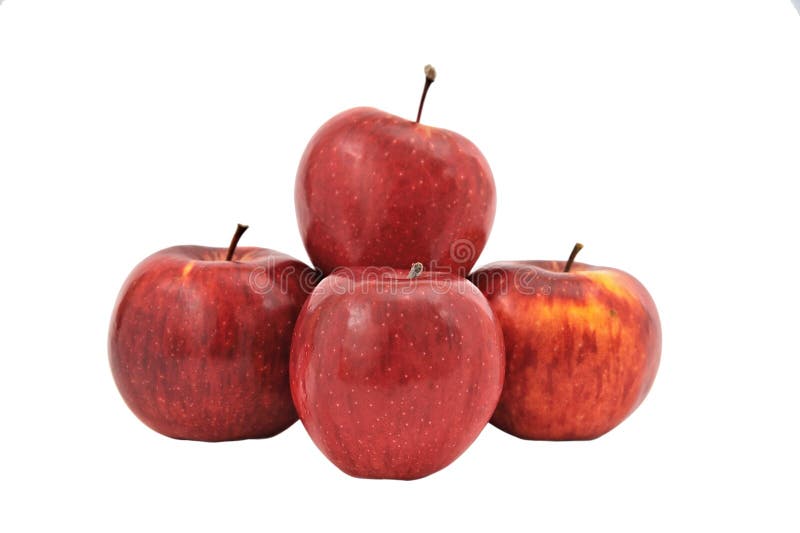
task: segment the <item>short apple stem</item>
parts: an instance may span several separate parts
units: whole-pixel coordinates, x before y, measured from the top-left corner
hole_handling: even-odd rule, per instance
[[[231,261],[239,241],[241,237],[249,227],[248,225],[238,224],[235,232],[229,246],[226,257],[225,261]]]
[[[414,262],[412,265],[408,275],[408,279],[412,280],[417,278],[422,272],[424,268],[423,264],[419,262]]]
[[[436,70],[429,64],[424,67],[426,79],[422,94],[415,123],[419,123],[426,96],[430,86],[434,81],[436,77]]]
[[[577,255],[584,246],[580,243],[576,243],[572,250],[572,251],[564,267],[563,272],[568,273],[572,266]]]

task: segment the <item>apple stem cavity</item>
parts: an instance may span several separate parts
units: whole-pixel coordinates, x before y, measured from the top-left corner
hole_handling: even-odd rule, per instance
[[[227,261],[231,261],[239,241],[241,237],[249,227],[248,225],[238,224],[235,232],[229,246],[225,260]]]
[[[426,96],[430,86],[434,81],[436,77],[436,71],[432,65],[428,64],[424,68],[426,78],[425,83],[421,97],[420,101],[417,115],[415,123],[419,123]]]
[[[580,243],[576,243],[572,250],[572,251],[564,267],[563,272],[567,274],[570,270],[577,255],[584,246]]]
[[[424,268],[423,264],[419,262],[412,263],[412,265],[408,275],[408,279],[411,280],[416,279],[422,272]]]

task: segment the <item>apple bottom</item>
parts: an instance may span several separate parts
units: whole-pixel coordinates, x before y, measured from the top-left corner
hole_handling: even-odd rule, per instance
[[[358,478],[412,480],[428,476],[444,468],[458,458],[478,436],[492,414],[494,401],[476,402],[465,387],[463,393],[445,393],[446,385],[416,378],[405,384],[397,382],[393,394],[381,394],[377,388],[355,388],[352,393],[333,397],[329,406],[325,408],[318,404],[314,414],[308,413],[303,418],[304,425],[314,441],[327,458],[345,473]],[[329,422],[321,423],[320,418],[328,417]]]
[[[267,319],[253,309],[261,326],[236,324],[237,316],[216,313],[211,308],[198,317],[198,307],[177,305],[160,316],[145,319],[151,329],[130,336],[134,341],[114,351],[117,356],[112,363],[113,374],[121,395],[135,415],[152,429],[169,437],[210,442],[270,437],[288,428],[297,418],[291,399],[288,383],[288,341],[276,346],[268,346],[264,341]],[[291,317],[286,317],[285,329],[291,332]],[[164,333],[150,337],[156,327]],[[261,329],[257,337],[252,335]]]
[[[271,437],[283,431],[297,420],[287,387],[271,385],[288,381],[287,371],[278,369],[274,372],[259,370],[266,368],[260,355],[255,356],[250,364],[232,366],[229,361],[220,361],[212,354],[190,361],[142,360],[143,371],[157,367],[158,379],[146,382],[130,382],[129,386],[124,384],[124,379],[117,379],[118,386],[128,406],[141,421],[157,432],[176,439],[215,442]],[[253,387],[253,376],[258,372],[262,372],[260,387]]]

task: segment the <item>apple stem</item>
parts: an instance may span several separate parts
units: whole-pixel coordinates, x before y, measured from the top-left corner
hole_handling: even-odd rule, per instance
[[[408,275],[408,279],[412,280],[418,277],[422,272],[424,268],[423,264],[419,262],[412,263],[412,265]]]
[[[563,272],[565,273],[569,272],[577,255],[584,246],[580,243],[576,243],[572,250],[572,251],[564,267]]]
[[[248,228],[250,226],[241,224],[237,224],[237,228],[230,243],[225,260],[227,261],[231,261],[239,241],[241,237]]]
[[[420,101],[417,115],[415,123],[419,123],[426,96],[430,86],[434,81],[436,77],[436,70],[429,64],[424,67],[424,70],[426,78],[425,83],[421,97]]]

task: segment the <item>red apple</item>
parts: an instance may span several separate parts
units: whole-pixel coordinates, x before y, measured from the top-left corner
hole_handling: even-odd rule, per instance
[[[525,439],[550,440],[574,440],[593,439],[608,432],[629,416],[643,400],[652,386],[660,360],[661,344],[661,327],[654,302],[646,290],[635,278],[619,270],[571,262],[581,246],[577,244],[568,262],[548,261],[517,261],[493,263],[474,272],[470,278],[486,296],[503,327],[507,360],[505,386],[492,423],[504,431]]]
[[[328,274],[337,266],[382,265],[405,268],[420,257],[430,258],[425,269],[447,270],[466,276],[474,265],[487,240],[495,214],[495,186],[489,165],[475,145],[457,133],[420,124],[388,113],[370,108],[355,108],[335,116],[321,127],[310,141],[301,159],[296,178],[295,200],[298,223],[306,249],[314,265]],[[426,91],[434,75],[433,69],[426,69]]]
[[[268,437],[283,431],[297,419],[289,389],[288,366],[292,330],[299,311],[313,285],[315,274],[308,266],[284,254],[261,248],[234,248],[246,226],[240,226],[229,249],[194,246],[177,246],[154,253],[135,268],[123,286],[114,309],[109,336],[109,359],[113,375],[122,397],[137,417],[154,430],[173,438],[212,441]]]
[[[366,268],[338,269],[319,284],[305,304],[295,327],[290,368],[292,395],[301,420],[316,445],[338,468],[355,477],[413,479],[432,474],[451,463],[472,443],[491,417],[501,392],[504,367],[502,332],[483,295],[465,279],[449,273],[425,273],[413,278],[423,268],[419,262],[411,276],[392,268]]]

